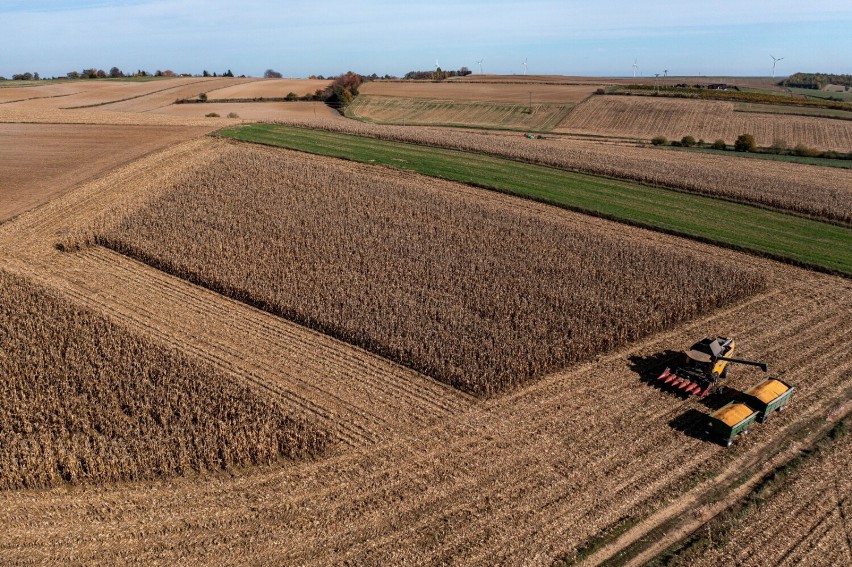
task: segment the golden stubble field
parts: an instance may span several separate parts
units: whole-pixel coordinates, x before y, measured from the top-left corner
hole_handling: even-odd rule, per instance
[[[821,275],[472,188],[386,171],[381,174],[428,183],[433,190],[460,193],[507,208],[609,232],[624,240],[637,239],[675,247],[701,258],[757,267],[769,280],[769,289],[745,302],[540,379],[505,395],[480,401],[376,356],[190,284],[98,246],[74,253],[58,252],[53,244],[76,225],[88,225],[119,203],[119,214],[144,204],[183,171],[206,166],[227,150],[228,143],[207,139],[182,143],[123,167],[0,227],[0,254],[5,268],[57,291],[83,305],[212,364],[239,383],[249,384],[284,407],[301,410],[336,435],[338,451],[319,461],[249,470],[230,475],[206,474],[168,481],[0,493],[0,521],[13,528],[0,535],[0,560],[120,562],[131,556],[137,561],[324,564],[351,561],[406,564],[479,564],[510,563],[546,564],[627,515],[653,521],[655,516],[686,505],[745,466],[757,466],[790,443],[784,440],[806,422],[822,423],[848,394],[852,379],[852,359],[849,349],[852,286],[847,280]],[[691,437],[679,429],[693,413],[710,411],[699,400],[679,398],[645,383],[661,353],[684,348],[697,337],[717,333],[738,337],[743,353],[766,360],[800,388],[792,408],[729,450]],[[757,371],[736,369],[729,386],[742,389],[761,379]],[[367,165],[333,165],[334,160],[309,158],[357,173],[373,171]]]

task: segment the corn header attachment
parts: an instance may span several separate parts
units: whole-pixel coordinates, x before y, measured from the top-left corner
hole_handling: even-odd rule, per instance
[[[731,358],[736,345],[733,339],[721,337],[715,339],[705,338],[693,345],[685,354],[685,363],[673,368],[668,366],[658,378],[660,383],[688,394],[704,396],[718,388],[719,383],[727,377],[730,363],[746,364],[759,367],[765,372],[769,371],[767,364],[760,362]]]

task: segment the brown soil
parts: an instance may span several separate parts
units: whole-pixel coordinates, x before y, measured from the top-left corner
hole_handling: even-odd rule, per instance
[[[489,192],[451,186],[512,207],[690,251],[697,256],[760,267],[772,282],[769,291],[751,300],[549,376],[510,394],[478,404],[456,391],[372,355],[222,297],[97,247],[78,253],[60,253],[52,246],[67,229],[91,222],[116,203],[135,209],[183,167],[203,166],[216,155],[221,142],[205,139],[181,144],[115,170],[96,181],[0,227],[0,257],[6,267],[60,291],[78,302],[135,325],[144,333],[210,361],[230,375],[329,424],[351,448],[321,462],[196,479],[63,490],[0,493],[0,561],[7,563],[118,562],[300,564],[549,564],[625,516],[643,516],[672,504],[695,482],[757,456],[804,421],[828,414],[852,384],[852,283],[688,241],[628,227]],[[762,358],[800,388],[794,406],[727,449],[690,436],[695,414],[706,413],[717,400],[682,399],[647,383],[670,350],[680,350],[700,336],[718,334],[736,336],[743,356]],[[762,378],[758,370],[744,367],[732,371],[728,386],[742,390]]]
[[[51,124],[0,124],[0,222],[61,195],[81,182],[95,178],[122,164],[174,143],[202,135],[213,128],[140,126],[90,126]]]

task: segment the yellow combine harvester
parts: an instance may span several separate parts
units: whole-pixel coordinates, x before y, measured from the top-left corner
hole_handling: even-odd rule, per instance
[[[658,381],[687,393],[704,396],[717,388],[719,383],[727,377],[730,363],[746,364],[759,367],[765,372],[769,371],[767,364],[760,362],[731,358],[736,346],[732,338],[718,337],[715,339],[705,338],[694,344],[686,353],[684,364],[675,368],[667,367],[663,373],[658,377]]]

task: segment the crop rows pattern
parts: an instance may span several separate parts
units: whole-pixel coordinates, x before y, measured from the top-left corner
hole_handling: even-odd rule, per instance
[[[852,170],[814,166],[649,148],[585,144],[556,139],[531,141],[522,137],[468,132],[461,134],[438,128],[391,126],[349,121],[321,119],[293,119],[286,124],[444,148],[486,153],[591,174],[624,179],[793,212],[820,219],[849,224],[852,220]]]
[[[852,150],[852,121],[824,118],[735,112],[733,103],[726,102],[686,100],[636,96],[596,96],[587,100],[576,108],[558,128],[565,131],[622,136],[634,136],[647,139],[660,135],[679,140],[683,136],[690,135],[710,141],[722,139],[731,145],[740,134],[752,134],[760,146],[769,146],[777,140],[783,140],[792,147],[798,144],[845,152]]]
[[[0,475],[0,489],[47,487],[65,482],[104,482],[153,478],[302,458],[320,454],[327,444],[327,434],[308,421],[288,416],[279,405],[228,379],[210,367],[176,351],[145,340],[92,311],[74,306],[65,298],[12,273],[0,270]]]
[[[686,253],[639,242],[620,241],[600,231],[542,219],[531,212],[509,212],[483,198],[424,185],[424,177],[387,177],[366,167],[325,161],[294,153],[235,144],[199,176],[178,182],[177,186],[100,237],[101,243],[169,272],[379,354],[466,391],[484,396],[667,327],[763,289],[763,279],[754,272],[716,262],[696,262]]]
[[[359,96],[347,109],[347,115],[371,122],[390,124],[435,124],[512,129],[530,129],[548,132],[561,122],[572,108],[571,104],[536,104],[532,106],[523,103],[495,102],[471,102],[448,100],[413,99],[398,97],[368,96]]]

